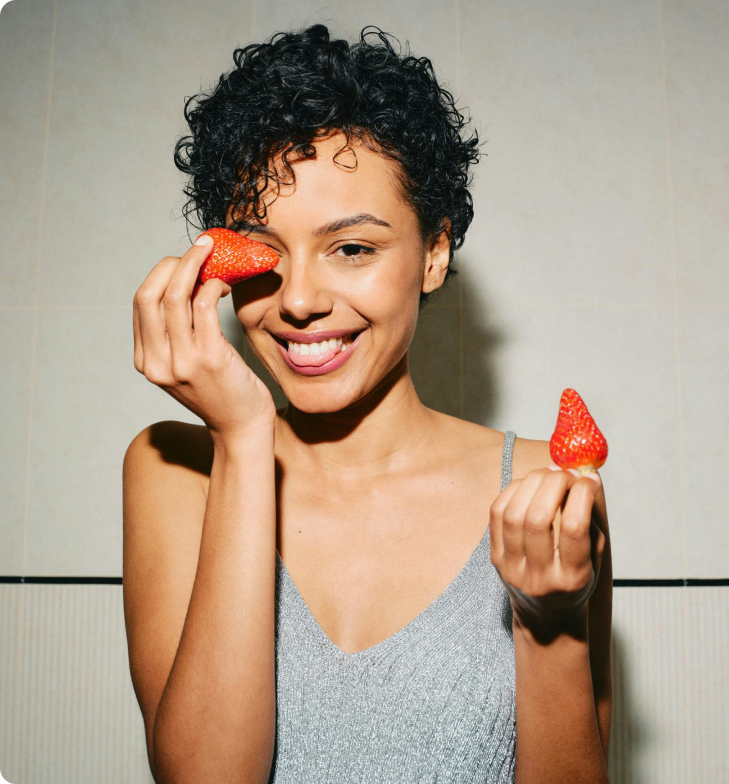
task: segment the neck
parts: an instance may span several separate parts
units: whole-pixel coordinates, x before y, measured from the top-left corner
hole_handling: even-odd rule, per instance
[[[319,474],[345,482],[366,480],[408,468],[414,455],[422,454],[421,449],[435,426],[436,413],[422,404],[418,397],[410,376],[405,355],[398,367],[373,390],[355,403],[341,410],[330,412],[304,412],[290,403],[276,422],[276,442],[283,445],[288,461],[315,476]]]

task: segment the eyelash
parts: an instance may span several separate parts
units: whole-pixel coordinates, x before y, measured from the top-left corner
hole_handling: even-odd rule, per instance
[[[376,253],[375,249],[360,245],[356,243],[347,243],[347,244],[340,246],[337,251],[347,247],[355,247],[360,248],[360,252],[356,254],[350,255],[345,257],[356,261],[359,257],[364,256],[370,256]]]

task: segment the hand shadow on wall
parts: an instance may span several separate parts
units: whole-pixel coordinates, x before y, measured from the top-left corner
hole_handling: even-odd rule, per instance
[[[469,259],[457,256],[454,265],[459,273],[434,292],[418,317],[417,328],[408,352],[409,367],[415,388],[422,403],[432,409],[486,426],[493,426],[492,418],[499,409],[499,388],[493,365],[493,352],[504,340],[503,330],[485,318],[489,307],[459,307],[459,284],[469,290]],[[232,308],[221,308],[221,326],[226,337],[241,354],[248,365],[266,384],[278,409],[287,405],[286,397],[251,349]]]
[[[611,652],[613,693],[613,711],[609,753],[608,770],[611,784],[641,784],[641,780],[636,777],[638,773],[637,761],[640,756],[641,747],[650,741],[650,733],[647,723],[642,720],[637,706],[633,700],[634,692],[631,688],[631,671],[628,659],[628,646],[620,631],[613,627]]]

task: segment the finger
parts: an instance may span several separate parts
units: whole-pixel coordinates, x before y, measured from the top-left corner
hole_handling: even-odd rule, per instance
[[[591,557],[597,581],[599,576],[606,539],[605,535],[593,519],[591,526]]]
[[[170,351],[168,339],[165,332],[166,328],[162,302],[162,297],[169,281],[179,261],[179,257],[166,257],[153,267],[135,295],[139,333],[141,342],[143,367],[153,361],[158,365],[169,364]]]
[[[168,332],[173,366],[176,358],[190,354],[193,343],[193,328],[192,293],[202,265],[213,249],[213,239],[208,235],[201,235],[182,257],[169,282],[163,298],[165,319]]]
[[[553,534],[553,528],[570,482],[570,475],[563,471],[553,472],[545,469],[543,479],[526,510],[524,530],[524,544],[527,562],[537,568],[547,568],[554,560],[554,554],[557,544]]]
[[[598,486],[593,480],[584,477],[576,478],[569,489],[560,527],[559,540],[560,560],[566,566],[580,568],[590,561],[591,547],[591,541],[590,530],[593,505]]]
[[[512,480],[501,492],[492,504],[490,511],[490,520],[489,524],[490,536],[490,551],[498,560],[502,557],[504,552],[503,547],[503,524],[502,517],[504,508],[516,491],[519,485],[521,480]]]
[[[519,558],[525,555],[524,528],[525,515],[534,495],[544,478],[543,473],[536,471],[530,471],[521,481],[518,488],[509,501],[504,509],[503,516],[503,538],[504,552],[507,557]]]
[[[196,349],[202,354],[213,349],[223,336],[217,306],[220,299],[230,293],[232,287],[220,279],[214,278],[206,281],[192,303],[193,315],[193,336]]]

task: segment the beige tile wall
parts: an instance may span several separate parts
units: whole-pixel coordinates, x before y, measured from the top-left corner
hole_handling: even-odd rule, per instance
[[[728,458],[729,229],[729,4],[720,0],[553,0],[399,0],[395,3],[229,0],[138,3],[134,0],[13,0],[0,13],[0,245],[0,393],[2,397],[0,575],[121,575],[121,464],[127,443],[146,425],[164,419],[200,421],[134,370],[131,297],[152,266],[165,255],[180,255],[190,244],[181,210],[183,180],[171,161],[174,142],[185,130],[182,102],[232,67],[232,49],[281,30],[321,21],[351,40],[365,24],[376,24],[432,59],[439,74],[488,144],[474,180],[475,220],[456,263],[462,274],[423,311],[411,352],[412,373],[422,401],[436,409],[528,438],[549,439],[562,389],[577,387],[609,439],[611,456],[602,471],[608,500],[615,578],[728,577],[729,533],[722,490]],[[727,781],[727,637],[714,632],[727,603],[723,588],[616,590],[617,646],[643,652],[617,707],[621,739],[610,756],[619,781]],[[60,698],[40,685],[62,677],[46,667],[70,667],[32,639],[89,642],[90,617],[103,605],[120,622],[120,593],[102,588],[84,611],[88,589],[19,586],[0,589],[4,650],[25,651],[23,680],[13,681],[14,665],[0,667],[0,706],[28,704],[14,724],[0,723],[0,761],[26,781],[51,781],[44,772],[51,759],[28,756],[36,741],[79,748],[113,726],[82,727],[99,705],[78,704],[79,727],[47,711]],[[125,712],[118,731],[138,754],[140,738],[116,628],[102,648]],[[61,781],[112,781],[80,750]],[[267,380],[245,344],[228,299],[219,306],[224,333]],[[114,749],[127,781],[143,781],[142,769]],[[710,726],[703,711],[707,702],[718,718]],[[670,690],[690,672],[682,694]],[[74,736],[57,735],[55,720]],[[33,608],[23,615],[24,590]]]
[[[610,514],[616,578],[725,577],[729,534],[717,495],[729,443],[726,408],[727,274],[729,185],[726,170],[728,115],[729,6],[719,0],[521,3],[459,0],[396,3],[238,2],[157,4],[79,0],[22,0],[5,5],[0,24],[0,100],[4,120],[0,302],[4,435],[0,448],[5,518],[0,571],[7,574],[121,574],[120,466],[127,443],[146,425],[159,419],[200,420],[133,370],[131,298],[151,267],[165,255],[182,253],[189,244],[183,213],[182,177],[171,162],[174,142],[184,130],[183,98],[209,86],[232,65],[232,49],[284,29],[325,21],[333,32],[354,39],[365,24],[377,24],[435,62],[436,70],[487,143],[474,179],[475,219],[456,264],[461,273],[423,312],[411,352],[412,373],[422,400],[436,409],[528,438],[549,439],[562,389],[578,388],[610,441],[610,458],[602,470]],[[228,300],[219,306],[224,331],[260,374],[270,379],[248,350]]]

